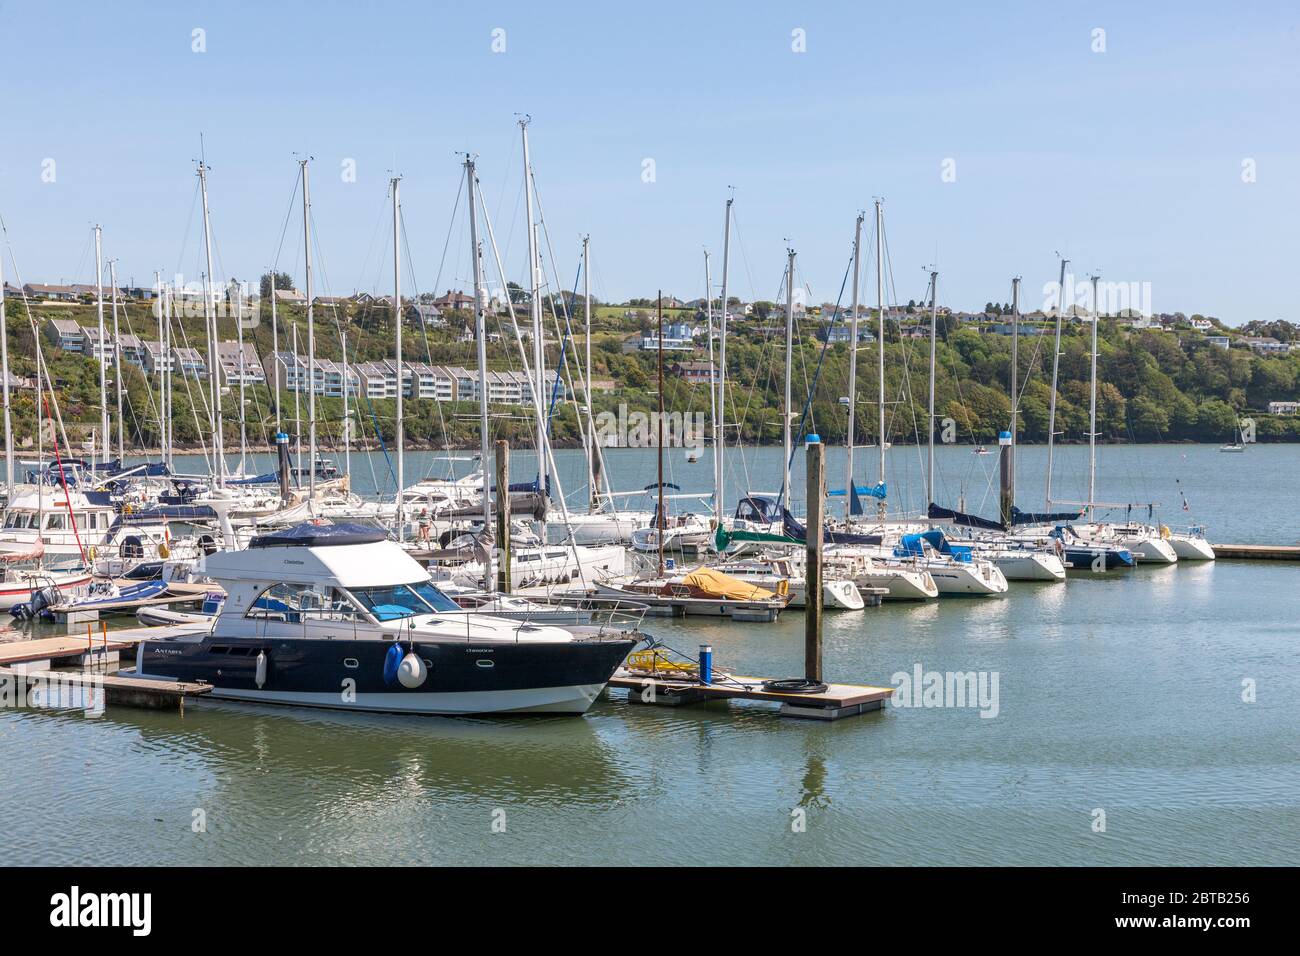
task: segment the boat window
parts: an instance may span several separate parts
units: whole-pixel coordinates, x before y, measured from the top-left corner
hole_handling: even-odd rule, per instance
[[[306,621],[354,621],[361,611],[346,593],[336,588],[282,583],[267,588],[253,603],[245,616],[249,618],[283,621],[296,624]]]
[[[61,513],[52,513],[45,516],[45,528],[48,530],[61,530],[66,529],[66,516]]]
[[[382,587],[351,589],[356,598],[380,621],[388,621],[431,612],[432,606],[423,599],[408,585],[402,584]]]
[[[430,582],[423,582],[412,586],[419,596],[434,609],[440,611],[461,611],[460,605],[446,595],[436,586]]]

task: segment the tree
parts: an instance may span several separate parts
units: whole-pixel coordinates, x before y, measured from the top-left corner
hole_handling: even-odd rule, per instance
[[[293,278],[288,274],[283,272],[269,273],[262,274],[260,281],[260,294],[262,298],[269,298],[272,290],[272,278],[274,274],[274,288],[280,290],[292,290],[294,286]]]

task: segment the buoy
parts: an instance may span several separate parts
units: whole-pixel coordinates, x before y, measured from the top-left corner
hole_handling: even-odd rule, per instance
[[[423,684],[427,677],[427,669],[422,659],[412,651],[407,653],[403,658],[397,672],[397,679],[403,687],[410,689],[417,688]]]
[[[385,657],[383,671],[383,678],[386,685],[391,686],[398,681],[398,671],[405,655],[401,646],[395,643],[388,650]]]
[[[265,651],[259,651],[256,661],[255,683],[259,690],[266,684],[267,673],[267,659]]]

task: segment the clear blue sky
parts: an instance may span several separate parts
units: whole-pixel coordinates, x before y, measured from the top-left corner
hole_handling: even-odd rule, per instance
[[[328,292],[387,287],[385,195],[389,170],[400,170],[416,288],[434,286],[460,177],[458,151],[473,150],[513,277],[523,278],[517,112],[531,113],[533,158],[564,285],[571,283],[582,233],[591,233],[597,294],[611,300],[663,291],[687,298],[703,294],[702,248],[720,258],[723,203],[734,185],[739,238],[731,288],[744,298],[777,296],[788,239],[815,301],[836,299],[857,211],[883,195],[898,297],[922,298],[926,263],[939,262],[941,302],[961,309],[1009,299],[1009,276],[1023,273],[1029,306],[1056,272],[1055,250],[1112,280],[1149,282],[1156,311],[1200,311],[1232,322],[1295,317],[1289,281],[1300,246],[1300,9],[1294,3],[823,3],[479,4],[78,3],[59,13],[44,3],[0,3],[5,134],[0,152],[0,207],[25,281],[93,281],[88,227],[103,223],[106,255],[119,257],[119,277],[146,284],[156,268],[198,277],[199,221],[191,218],[200,132],[205,136],[219,277],[254,278],[276,254],[296,172],[295,151],[313,154],[313,205]],[[438,285],[463,286],[469,269],[462,215]],[[296,219],[281,252],[281,266],[302,282]],[[1258,181],[1242,183],[1242,160],[1255,160]],[[505,29],[506,52],[491,52],[493,28]],[[195,27],[206,30],[206,53],[191,52]],[[795,28],[806,31],[807,53],[790,50]],[[357,161],[356,183],[340,179],[346,157]],[[956,183],[940,180],[946,158],[956,160]],[[1093,29],[1105,29],[1105,53],[1093,53]],[[655,160],[655,183],[641,181],[645,158]],[[45,159],[56,162],[54,183],[40,180]]]

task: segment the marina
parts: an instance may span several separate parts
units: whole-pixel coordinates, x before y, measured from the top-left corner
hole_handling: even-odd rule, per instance
[[[226,867],[298,868],[242,932],[301,910],[295,941],[329,929],[313,867],[732,867],[863,868],[873,894],[884,867],[967,867],[975,893],[880,895],[893,927],[1012,925],[1040,913],[1072,928],[1107,922],[1158,892],[1244,893],[1233,875],[1147,869],[1300,865],[1300,324],[1285,291],[1297,180],[1277,173],[1297,133],[1291,115],[1296,15],[1267,5],[1246,19],[1190,8],[1171,20],[1126,7],[1003,16],[967,9],[651,10],[441,9],[400,2],[360,17],[323,9],[83,10],[58,35],[58,55],[96,68],[51,75],[49,44],[10,43],[11,148],[0,160],[0,846],[6,867],[38,867],[15,911],[63,928],[151,935],[151,918],[201,930],[194,903]],[[1083,918],[1038,902],[1059,883],[1027,870],[1028,894],[1000,882],[994,868],[1118,868]],[[352,900],[399,923],[422,886],[398,878]],[[59,868],[157,869],[157,900],[100,874]],[[0,15],[17,37],[50,37],[48,18],[19,4]],[[1007,79],[1003,49],[1040,81]]]

